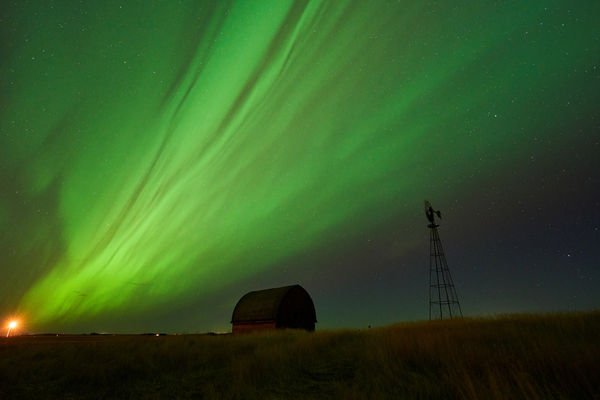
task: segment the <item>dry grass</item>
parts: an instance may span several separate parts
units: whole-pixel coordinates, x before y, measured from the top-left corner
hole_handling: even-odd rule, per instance
[[[188,335],[159,337],[137,336],[90,337],[83,338],[25,337],[0,339],[0,399],[148,398],[239,399],[404,399],[589,399],[600,398],[600,391],[596,383],[600,381],[600,312],[506,316],[493,318],[399,324],[383,328],[358,331],[275,332],[241,336]]]

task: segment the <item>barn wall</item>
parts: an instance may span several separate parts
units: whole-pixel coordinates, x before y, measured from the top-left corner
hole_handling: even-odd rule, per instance
[[[306,291],[300,287],[296,287],[289,291],[282,301],[279,308],[277,317],[278,321],[278,327],[284,328],[301,329],[309,331],[314,331],[316,317],[314,307],[312,300]]]
[[[257,323],[250,322],[234,323],[232,329],[232,334],[238,334],[249,333],[254,331],[258,331],[271,330],[276,329],[276,321],[270,321],[268,322],[255,322]]]

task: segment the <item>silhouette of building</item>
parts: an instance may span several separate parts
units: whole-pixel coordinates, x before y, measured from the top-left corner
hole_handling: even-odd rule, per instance
[[[232,332],[235,334],[261,330],[282,329],[288,328],[293,329],[302,329],[314,332],[316,320],[316,314],[313,302],[307,291],[299,285],[281,287],[249,292],[242,297],[235,306],[232,316]]]

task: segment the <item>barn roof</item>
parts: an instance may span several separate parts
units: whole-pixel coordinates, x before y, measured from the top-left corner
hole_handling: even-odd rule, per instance
[[[233,312],[232,318],[232,322],[259,321],[267,321],[276,320],[278,311],[283,300],[290,292],[300,290],[305,293],[310,298],[307,292],[299,285],[291,285],[282,287],[255,291],[250,292],[244,295],[237,303]]]

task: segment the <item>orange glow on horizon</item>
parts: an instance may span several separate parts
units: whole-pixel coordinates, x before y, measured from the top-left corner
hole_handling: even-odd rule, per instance
[[[8,323],[7,324],[7,330],[6,337],[9,337],[11,334],[11,332],[15,333],[14,332],[19,325],[19,320],[15,319],[10,319]]]

